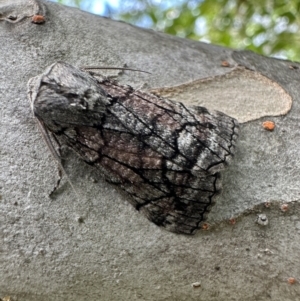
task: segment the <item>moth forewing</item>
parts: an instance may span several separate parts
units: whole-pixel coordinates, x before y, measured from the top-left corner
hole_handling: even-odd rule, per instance
[[[140,91],[103,77],[98,79],[68,64],[60,62],[52,65],[40,76],[29,81],[29,94],[32,110],[43,126],[57,137],[61,143],[65,143],[76,152],[83,160],[99,169],[108,181],[117,184],[131,196],[130,203],[144,214],[148,219],[172,232],[192,234],[199,229],[219,190],[219,174],[233,154],[238,132],[238,124],[236,120],[222,113],[210,111],[202,107],[188,107],[178,102]]]

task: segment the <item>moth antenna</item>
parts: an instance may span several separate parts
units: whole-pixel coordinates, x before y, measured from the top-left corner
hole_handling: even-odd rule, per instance
[[[81,69],[88,70],[107,69],[105,70],[124,70],[135,71],[144,73],[153,74],[151,73],[143,70],[137,69],[128,68],[124,67],[126,68],[120,67],[105,67],[89,66],[82,66]]]
[[[49,133],[45,128],[42,122],[37,118],[36,119],[37,123],[44,140],[50,151],[53,157],[57,163],[58,165],[58,167],[63,173],[66,177],[67,180],[74,192],[77,198],[79,199],[79,195],[77,191],[71,181],[63,166],[62,165],[60,156],[57,152],[50,138]],[[59,180],[54,189],[50,194],[51,194],[55,191],[59,184],[60,180]]]

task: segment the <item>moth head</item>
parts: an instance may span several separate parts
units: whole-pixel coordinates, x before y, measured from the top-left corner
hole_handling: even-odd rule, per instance
[[[106,94],[97,83],[96,79],[90,75],[68,64],[61,62],[53,64],[46,69],[44,73],[29,80],[28,87],[28,96],[33,114],[52,132],[58,132],[67,127],[79,125],[91,125],[95,126],[95,124],[91,124],[92,120],[97,120],[101,121],[101,117],[110,101]]]

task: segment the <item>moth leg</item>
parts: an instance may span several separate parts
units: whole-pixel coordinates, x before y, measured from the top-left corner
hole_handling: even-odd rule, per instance
[[[63,177],[63,171],[61,167],[63,163],[62,162],[61,157],[62,159],[61,152],[61,145],[59,141],[56,137],[56,136],[52,134],[51,137],[54,140],[57,147],[55,148],[55,152],[56,156],[54,156],[60,158],[60,161],[58,165],[57,164],[58,172],[58,177],[57,181],[52,190],[49,194],[49,197],[52,197],[55,192],[56,192],[59,187],[60,184]]]
[[[62,179],[63,174],[61,169],[60,168],[59,166],[58,169],[58,178],[56,183],[52,190],[49,194],[49,197],[52,197],[53,195],[57,190],[58,189]]]

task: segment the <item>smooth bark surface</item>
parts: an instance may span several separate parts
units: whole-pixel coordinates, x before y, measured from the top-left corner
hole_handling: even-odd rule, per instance
[[[300,179],[299,90],[299,64],[263,57],[250,52],[232,50],[174,37],[139,28],[48,2],[0,0],[0,93],[1,97],[0,162],[0,299],[7,295],[19,300],[239,300],[296,300],[300,292],[299,282],[300,220],[299,215]],[[291,110],[282,110],[282,116],[274,116],[266,109],[261,118],[242,123],[235,157],[231,165],[222,173],[223,191],[208,217],[209,227],[193,236],[177,235],[156,226],[148,221],[127,202],[128,197],[113,186],[103,181],[99,172],[86,165],[71,152],[63,150],[66,171],[78,194],[73,191],[64,176],[63,182],[53,196],[48,197],[58,178],[57,166],[44,142],[33,117],[27,97],[27,83],[30,78],[39,74],[48,66],[56,61],[64,61],[76,66],[88,65],[126,67],[150,71],[151,75],[142,73],[107,71],[103,73],[117,76],[118,81],[142,90],[176,86],[192,81],[225,74],[238,65],[267,78],[283,91],[282,101],[293,101]],[[234,90],[238,96],[244,95],[247,101],[247,91],[238,88],[240,78],[236,76],[235,85],[223,92]],[[266,214],[269,222],[266,227],[256,223],[257,214]],[[276,126],[273,132],[263,129],[262,121],[273,120]],[[30,19],[36,14],[44,15],[46,22],[42,24],[33,24]],[[215,95],[212,88],[210,101],[215,102],[220,96],[220,91]],[[261,103],[268,101],[271,108],[274,104],[266,96],[261,97]],[[268,88],[272,85],[257,78],[257,82]],[[231,97],[228,106],[236,106],[236,98]],[[297,279],[295,284],[288,283],[289,276]],[[221,62],[225,60],[231,65],[228,69]]]

